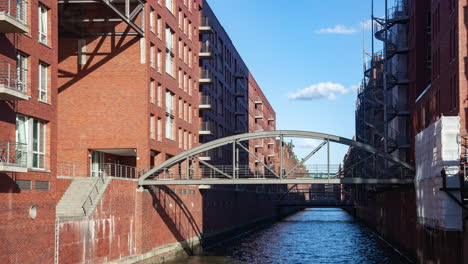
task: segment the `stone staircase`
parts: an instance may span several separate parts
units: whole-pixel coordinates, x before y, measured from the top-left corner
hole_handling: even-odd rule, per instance
[[[87,177],[85,178],[78,178],[74,179],[60,200],[56,208],[56,214],[57,218],[68,218],[89,216],[92,215],[97,205],[101,199],[105,191],[111,180],[109,177]]]

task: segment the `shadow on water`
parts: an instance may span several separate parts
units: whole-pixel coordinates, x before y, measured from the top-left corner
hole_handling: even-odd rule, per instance
[[[332,263],[399,264],[412,263],[399,254],[387,243],[369,229],[356,221],[346,212],[340,209],[332,208],[317,208],[304,210],[275,223],[244,234],[233,239],[222,242],[212,248],[206,249],[203,255],[194,256],[172,263],[188,263],[193,264],[216,263]]]

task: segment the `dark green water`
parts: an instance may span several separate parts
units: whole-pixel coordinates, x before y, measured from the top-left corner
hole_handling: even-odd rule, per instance
[[[353,220],[351,216],[341,209],[323,208],[319,209],[307,209],[265,228],[249,233],[206,250],[202,255],[194,256],[169,263],[201,264],[210,263],[323,263],[340,263],[385,264],[402,264],[411,263],[401,256],[369,229]]]

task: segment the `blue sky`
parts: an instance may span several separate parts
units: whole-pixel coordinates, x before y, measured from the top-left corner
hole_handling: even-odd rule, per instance
[[[354,134],[354,115],[357,85],[361,82],[363,58],[363,30],[366,37],[366,45],[370,51],[370,0],[298,0],[290,1],[268,0],[207,0],[223,26],[230,36],[234,44],[277,113],[277,129],[303,130],[327,133],[351,138]],[[304,157],[318,142],[303,140],[294,140],[298,157]],[[332,163],[339,164],[348,148],[332,145]],[[312,159],[311,163],[325,163],[326,152],[322,150],[317,156]],[[375,9],[383,12],[382,3],[378,4]]]

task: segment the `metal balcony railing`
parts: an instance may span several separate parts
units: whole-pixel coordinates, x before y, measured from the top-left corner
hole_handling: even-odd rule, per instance
[[[202,17],[200,24],[200,27],[211,27],[210,19],[207,17]]]
[[[9,166],[22,167],[27,167],[27,144],[5,140],[0,140],[0,164]]]
[[[201,53],[211,53],[213,49],[211,43],[208,41],[204,42],[202,42],[200,50]]]
[[[215,129],[214,130],[215,126],[214,123],[213,123],[209,121],[205,121],[201,123],[200,131],[208,131],[212,133],[213,133]]]
[[[200,79],[211,79],[212,77],[211,71],[207,69],[202,69],[201,72]]]
[[[212,99],[211,101],[211,96],[208,96],[204,95],[206,96],[201,96],[200,99],[200,105],[211,105]]]
[[[4,60],[0,60],[0,86],[6,88],[15,90],[25,94],[27,93],[27,69],[20,68],[14,63]]]
[[[405,5],[405,1],[403,0],[395,0],[394,6],[387,9],[387,21],[392,22],[397,22],[402,20],[406,20],[408,17],[406,11]]]
[[[134,179],[139,177],[136,167],[126,165],[111,163],[104,163],[95,165],[94,164],[95,168],[90,168],[90,166],[86,164],[75,163],[71,163],[59,162],[57,168],[58,176],[80,177],[101,176],[106,176],[124,178],[130,178]]]
[[[0,3],[0,14],[4,13],[5,14],[10,17],[13,18],[19,22],[24,25],[27,25],[27,6],[28,2],[24,0],[1,0]]]

